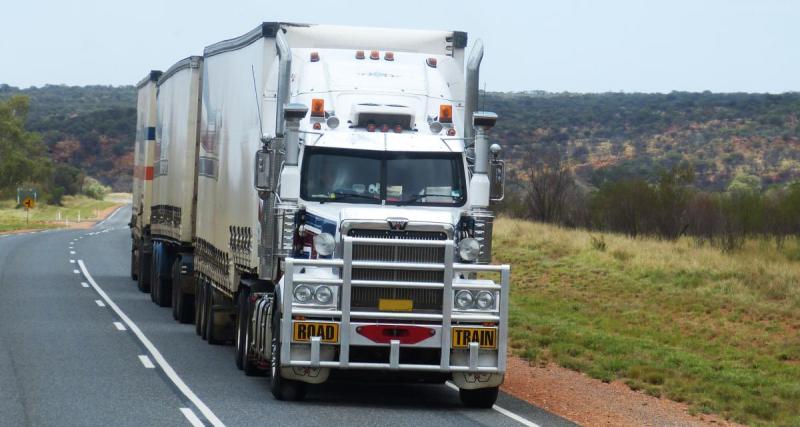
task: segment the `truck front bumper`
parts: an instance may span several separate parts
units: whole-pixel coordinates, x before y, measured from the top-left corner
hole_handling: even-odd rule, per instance
[[[486,265],[453,263],[454,244],[452,240],[435,241],[352,238],[344,236],[342,259],[286,259],[283,292],[281,296],[281,336],[284,343],[281,347],[281,363],[284,372],[294,377],[318,373],[321,368],[452,373],[458,385],[467,384],[464,388],[476,388],[499,384],[506,369],[510,267],[506,265]],[[442,312],[430,313],[351,310],[351,293],[353,285],[361,287],[385,287],[442,289]],[[352,260],[352,245],[358,242],[391,245],[439,245],[445,248],[445,262],[439,264],[417,263],[393,263]],[[364,268],[395,268],[443,271],[443,283],[392,282],[359,280],[351,280],[353,267]],[[293,288],[301,284],[321,284],[338,287],[339,305],[335,310],[293,306]],[[496,308],[491,311],[460,311],[453,309],[454,292],[462,289],[475,290],[488,290],[497,294]],[[398,337],[376,341],[366,338],[361,328],[375,326],[382,328],[422,328],[430,331],[430,336],[413,343]],[[331,342],[322,336],[311,336],[301,341],[292,340],[294,323],[306,321],[335,323],[339,333],[338,342]],[[457,349],[453,342],[453,329],[494,329],[496,342],[489,346],[484,342],[461,342]],[[437,363],[403,363],[401,354],[412,349],[431,349],[438,353]],[[367,346],[388,348],[383,360],[351,359],[351,348]],[[339,278],[323,279],[300,273],[307,267],[338,268]],[[499,273],[500,281],[465,278],[470,275],[483,272]]]

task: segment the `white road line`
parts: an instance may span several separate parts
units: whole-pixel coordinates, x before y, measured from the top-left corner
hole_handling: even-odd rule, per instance
[[[102,225],[107,221],[108,221],[116,215],[124,206],[121,206],[118,208],[106,218],[100,222],[95,225],[95,227],[101,226]]]
[[[80,271],[76,269],[72,271],[74,272],[72,273],[76,274],[80,274]]]
[[[152,369],[156,368],[155,367],[155,366],[147,355],[139,355],[138,357],[145,368]]]
[[[70,261],[70,263],[74,264],[75,262],[75,260],[73,259],[68,260]]]
[[[513,412],[501,407],[497,405],[493,405],[492,409],[516,421],[525,426],[530,427],[540,427],[539,425]],[[459,390],[456,385],[448,381],[444,384],[450,388],[457,391]]]
[[[105,307],[105,303],[101,300],[96,300],[95,303],[100,307]]]
[[[99,286],[94,280],[82,260],[78,260],[78,264],[84,275],[87,280],[95,290],[115,312],[125,324],[136,336],[154,358],[156,362],[165,374],[188,400],[192,402],[195,406],[212,425],[216,427],[225,426],[222,422],[188,386],[178,375],[158,350],[139,328],[108,296]]]
[[[202,422],[193,411],[189,408],[180,408],[180,410],[190,423],[193,427],[203,427],[204,425]]]
[[[125,331],[126,329],[124,325],[120,322],[113,322],[113,323],[117,330],[121,331]]]
[[[76,252],[74,251],[70,251],[71,256],[72,255],[76,254]]]
[[[89,284],[85,282],[81,282],[82,287],[87,288],[89,287]]]

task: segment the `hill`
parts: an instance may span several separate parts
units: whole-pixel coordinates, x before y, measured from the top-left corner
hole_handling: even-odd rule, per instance
[[[8,99],[15,95],[25,95],[31,100],[25,129],[41,134],[50,156],[56,163],[68,164],[79,168],[86,174],[119,191],[130,191],[130,178],[133,167],[133,149],[136,119],[136,96],[134,87],[90,86],[83,87],[48,85],[38,88],[21,89],[0,84],[0,100]]]
[[[697,187],[708,190],[723,190],[738,172],[760,176],[765,185],[787,183],[800,178],[800,92],[775,95],[738,93],[728,94],[675,92],[667,94],[629,94],[619,93],[585,94],[532,92],[520,93],[490,93],[482,97],[482,108],[498,112],[500,119],[491,137],[506,147],[504,157],[519,169],[522,159],[548,150],[557,152],[567,159],[580,180],[587,185],[594,186],[623,177],[643,177],[654,181],[660,168],[667,169],[683,161],[694,166]],[[20,89],[0,84],[0,101],[18,93],[30,97],[27,129],[41,133],[53,159],[76,166],[118,191],[129,190],[133,159],[132,152],[135,133],[135,88],[102,86],[73,87],[52,85],[36,88]]]
[[[594,186],[623,177],[642,177],[651,181],[657,178],[659,169],[669,169],[683,162],[691,164],[694,168],[697,186],[706,190],[723,190],[738,173],[760,176],[765,185],[787,183],[800,178],[800,93],[788,93],[780,95],[736,93],[727,94],[674,92],[667,94],[630,94],[620,93],[584,94],[531,92],[527,93],[489,93],[484,97],[485,109],[497,112],[500,118],[492,136],[507,147],[506,159],[516,159],[511,165],[517,165],[531,153],[535,155],[544,151],[555,151],[568,160],[579,178],[586,183]]]

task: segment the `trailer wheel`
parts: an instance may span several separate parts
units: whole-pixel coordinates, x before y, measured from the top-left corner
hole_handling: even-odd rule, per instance
[[[130,270],[131,278],[132,280],[137,281],[138,280],[137,265],[137,255],[136,257],[137,250],[135,245],[132,241],[131,254]]]
[[[194,313],[195,331],[198,336],[202,336],[202,311],[203,291],[203,287],[204,279],[201,277],[197,277],[195,284],[195,296]]]
[[[180,294],[182,290],[180,278],[180,257],[176,257],[170,269],[171,280],[172,284],[171,291],[171,302],[173,319],[177,321],[179,320],[179,312]]]
[[[137,258],[138,271],[137,274],[137,284],[138,288],[141,292],[146,293],[150,291],[150,284],[149,282],[150,278],[147,274],[146,263],[147,262],[144,250],[144,243],[140,240],[139,245],[138,243]]]
[[[273,395],[277,400],[295,401],[304,399],[307,392],[307,384],[299,381],[282,378],[280,371],[280,355],[281,349],[280,326],[280,314],[277,309],[273,309],[272,324],[272,339],[271,348],[272,352],[271,361],[271,369],[270,388]],[[273,304],[277,304],[278,297]]]
[[[214,309],[214,291],[209,282],[207,283],[204,307],[205,315],[206,319],[205,324],[205,337],[208,343],[212,345],[218,345],[224,343],[218,336],[218,325],[216,325]]]
[[[472,389],[459,389],[459,395],[460,399],[465,406],[472,408],[492,408],[496,401],[498,396],[499,387],[488,387],[490,388]]]

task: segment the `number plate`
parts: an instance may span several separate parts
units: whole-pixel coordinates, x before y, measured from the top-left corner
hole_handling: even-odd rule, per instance
[[[480,328],[452,327],[452,336],[451,347],[458,349],[468,348],[471,342],[479,342],[480,348],[487,349],[497,349],[497,328]]]
[[[405,299],[385,299],[381,298],[379,301],[379,311],[409,312],[413,310],[413,300]]]
[[[322,343],[339,343],[339,323],[323,322],[293,322],[293,341],[298,342],[308,342],[313,337],[320,336]]]

